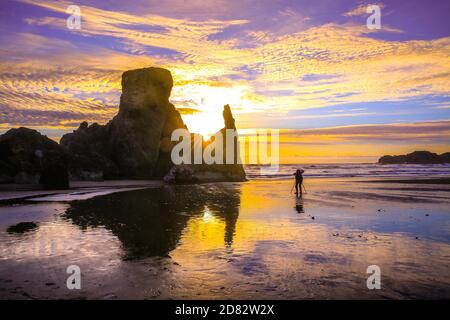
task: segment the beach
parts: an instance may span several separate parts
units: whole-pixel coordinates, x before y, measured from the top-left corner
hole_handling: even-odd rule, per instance
[[[400,177],[369,177],[364,175],[351,177],[305,177],[306,192],[301,199],[291,193],[293,180],[279,177],[253,179],[240,183],[209,183],[194,185],[167,185],[153,181],[133,183],[89,185],[51,194],[35,191],[0,192],[0,299],[420,299],[450,299],[450,186],[442,176]],[[68,265],[78,265],[81,271],[81,290],[69,290],[66,286]],[[369,290],[367,286],[367,267],[377,265],[381,272],[381,290]]]

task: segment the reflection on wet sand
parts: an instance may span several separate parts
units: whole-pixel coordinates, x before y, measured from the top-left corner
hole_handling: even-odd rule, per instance
[[[238,218],[240,197],[239,189],[232,186],[227,187],[209,186],[190,186],[188,191],[185,186],[165,186],[160,188],[118,193],[82,201],[74,201],[63,215],[84,230],[89,227],[103,227],[111,231],[121,242],[125,251],[125,259],[131,259],[158,256],[165,256],[177,246],[181,235],[189,220],[194,217],[202,217],[207,220],[210,216],[225,222],[223,243],[227,246],[232,245],[236,222]]]
[[[303,197],[301,196],[297,197],[296,196],[295,206],[295,210],[300,214],[305,213],[305,211],[303,201]]]
[[[414,190],[392,185],[356,184],[354,180],[334,181],[309,181],[307,194],[299,199],[289,193],[290,181],[259,181],[181,186],[157,186],[145,190],[125,191],[81,201],[29,203],[3,207],[0,222],[0,298],[65,298],[112,299],[116,298],[181,299],[268,299],[425,298],[450,298],[450,254],[448,190]],[[82,291],[75,292],[65,289],[66,274],[65,268],[70,264],[79,265],[83,273]],[[382,273],[382,289],[373,291],[366,288],[367,265],[379,265]]]

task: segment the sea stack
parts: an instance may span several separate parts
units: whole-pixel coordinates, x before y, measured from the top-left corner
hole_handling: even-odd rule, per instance
[[[64,135],[61,140],[61,145],[71,154],[70,169],[71,178],[77,180],[116,179],[149,179],[163,176],[171,167],[168,161],[159,161],[161,157],[166,159],[171,150],[170,133],[176,128],[186,128],[179,113],[168,100],[173,86],[173,80],[169,71],[161,68],[152,67],[127,71],[122,74],[122,94],[120,99],[119,112],[108,124],[104,125],[82,123],[78,129],[72,133]]]
[[[229,105],[225,105],[223,111],[224,123],[224,127],[216,133],[222,135],[223,141],[223,148],[222,152],[223,158],[223,164],[185,164],[173,166],[169,172],[164,178],[165,181],[169,183],[184,183],[207,182],[224,182],[231,181],[235,182],[246,181],[246,175],[238,155],[238,137],[235,135],[233,142],[233,146],[227,146],[226,141],[227,141],[226,137],[227,131],[236,131],[235,120],[233,116]],[[233,163],[226,164],[226,159],[227,149],[232,147],[234,148],[233,154],[234,156]],[[203,141],[202,149],[204,149],[213,142],[211,141],[213,140]]]
[[[440,155],[427,151],[415,151],[405,155],[395,155],[397,156],[386,155],[382,157],[378,160],[378,163],[383,164],[439,164],[450,163],[450,152],[444,153]]]
[[[24,128],[12,129],[0,137],[1,158],[0,183],[40,183],[46,188],[68,188],[68,180],[138,179],[163,179],[168,182],[241,181],[245,181],[245,173],[242,165],[237,160],[232,164],[215,164],[183,165],[175,166],[171,158],[171,150],[177,142],[171,141],[172,132],[177,129],[187,129],[180,114],[169,100],[173,84],[171,73],[166,69],[152,67],[127,71],[122,74],[122,92],[118,114],[105,125],[94,123],[90,125],[83,121],[76,130],[63,136],[59,144],[31,129]],[[219,131],[224,134],[227,129],[236,130],[235,122],[229,105],[225,105],[223,112],[224,120],[224,128]],[[235,149],[238,144],[235,138]]]
[[[170,71],[160,68],[152,67],[127,71],[122,74],[122,92],[118,113],[107,125],[100,125],[96,123],[89,125],[84,121],[77,130],[62,137],[60,143],[70,156],[69,171],[72,180],[132,179],[150,179],[166,177],[168,182],[167,174],[181,171],[195,172],[196,178],[191,181],[245,181],[245,173],[241,164],[225,165],[200,165],[194,168],[175,168],[170,156],[172,148],[176,142],[172,142],[170,138],[172,133],[176,129],[187,129],[179,113],[169,100],[173,85],[173,81]],[[226,105],[223,112],[225,125],[224,129],[236,129],[230,106]]]

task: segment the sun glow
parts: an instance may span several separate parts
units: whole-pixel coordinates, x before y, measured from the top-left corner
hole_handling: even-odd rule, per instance
[[[185,123],[191,132],[201,134],[207,139],[221,129],[224,125],[223,114],[223,105],[230,104],[234,116],[244,110],[247,112],[251,110],[252,105],[248,89],[244,86],[229,86],[222,84],[195,84],[191,83],[174,87],[173,91],[174,101],[183,100],[185,104],[175,103],[178,107],[187,107],[198,111],[191,114],[185,114],[182,116]]]
[[[200,134],[207,140],[224,126],[222,116],[222,112],[218,109],[214,112],[210,111],[202,112],[190,115],[184,115],[183,119],[188,128],[189,128],[190,132]]]

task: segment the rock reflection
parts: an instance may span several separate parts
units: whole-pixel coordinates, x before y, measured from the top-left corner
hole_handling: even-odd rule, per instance
[[[159,188],[122,192],[81,201],[74,201],[66,211],[64,216],[82,229],[102,227],[111,231],[122,242],[126,260],[155,256],[165,256],[178,246],[182,232],[191,218],[200,218],[207,219],[209,215],[225,222],[224,239],[224,246],[232,246],[235,228],[239,213],[240,199],[240,189],[232,185],[190,185],[188,186],[166,186]]]
[[[11,234],[20,234],[35,230],[39,227],[38,226],[36,223],[32,222],[21,222],[19,223],[11,226],[7,228],[7,232]]]

